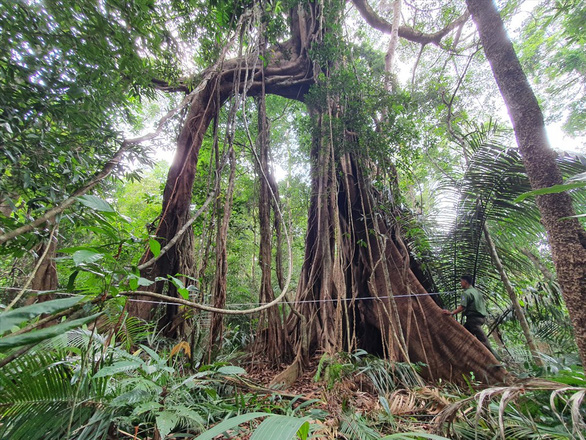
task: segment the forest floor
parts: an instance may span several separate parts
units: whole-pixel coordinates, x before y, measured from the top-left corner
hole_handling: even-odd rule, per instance
[[[428,386],[413,389],[397,388],[385,396],[380,396],[369,379],[358,371],[351,372],[331,380],[321,374],[320,380],[315,380],[319,367],[320,357],[316,356],[311,360],[309,365],[291,386],[284,389],[273,389],[270,382],[289,365],[283,365],[278,369],[269,367],[268,363],[257,357],[254,361],[254,365],[246,369],[250,371],[245,378],[266,391],[270,390],[284,399],[296,400],[293,404],[295,408],[310,400],[310,408],[321,410],[328,415],[322,420],[311,422],[320,425],[318,431],[322,431],[323,438],[357,438],[353,436],[339,436],[339,431],[345,423],[346,429],[353,429],[350,422],[358,420],[369,420],[372,426],[378,425],[378,429],[391,428],[388,433],[400,431],[415,431],[434,432],[433,419],[440,411],[452,402],[443,396],[443,392],[439,388]]]

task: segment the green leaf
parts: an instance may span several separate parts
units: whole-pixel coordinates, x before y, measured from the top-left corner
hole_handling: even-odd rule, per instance
[[[5,312],[0,314],[0,334],[3,334],[13,327],[42,314],[52,314],[70,308],[84,299],[83,295],[67,298],[59,299],[38,303]]]
[[[141,286],[149,286],[153,284],[154,282],[145,278],[141,277],[139,277],[138,280],[138,285]]]
[[[71,291],[74,290],[75,284],[75,280],[79,273],[79,270],[76,270],[70,275],[68,279],[67,290]]]
[[[123,361],[117,362],[109,366],[101,368],[94,376],[94,379],[102,377],[109,377],[119,373],[135,370],[143,365],[143,362],[136,360],[137,361]]]
[[[84,205],[96,211],[103,212],[109,212],[114,213],[115,211],[109,203],[100,198],[96,196],[90,195],[86,195],[78,197],[79,202]]]
[[[243,375],[247,374],[246,370],[240,367],[234,366],[224,366],[218,369],[218,373],[226,375]]]
[[[169,276],[169,278],[173,284],[178,288],[176,289],[184,289],[185,287],[183,282],[179,279],[175,277],[171,276]]]
[[[14,336],[9,336],[0,338],[0,350],[4,351],[5,350],[11,348],[19,347],[40,342],[47,339],[60,335],[70,330],[77,328],[96,319],[103,313],[98,313],[87,317],[82,318],[72,321],[68,321],[46,328]]]
[[[155,258],[159,256],[161,251],[161,247],[160,243],[156,240],[151,238],[150,240],[149,238],[149,246],[150,250]]]
[[[181,295],[183,299],[188,300],[189,300],[189,290],[186,288],[178,288],[177,290],[180,295]]]
[[[586,214],[579,214],[577,215],[566,217],[561,218],[560,220],[563,220],[573,218],[581,218],[586,217]]]
[[[92,226],[88,226],[86,229],[93,232],[97,235],[101,235],[102,234],[107,236],[114,241],[118,241],[118,237],[115,229],[111,227],[107,228],[107,227]]]
[[[308,431],[309,427],[308,418],[299,418],[291,416],[277,415],[273,415],[262,422],[260,426],[256,429],[250,439],[251,440],[290,440],[296,437],[297,433],[303,428],[303,432]]]
[[[307,439],[309,435],[310,425],[308,422],[306,422],[298,429],[297,433],[297,437],[302,440],[306,440]]]
[[[169,411],[161,411],[156,417],[156,424],[160,434],[160,439],[165,439],[169,433],[173,430],[179,421],[179,417],[175,414]]]
[[[100,260],[104,257],[104,254],[90,250],[82,250],[76,251],[73,255],[73,260],[75,265],[78,266],[85,264],[90,264]]]
[[[260,417],[272,416],[272,414],[260,412],[256,412],[254,413],[244,414],[225,420],[197,437],[193,440],[211,440],[215,437],[223,433],[228,430],[233,428],[241,424]]]
[[[151,358],[153,360],[156,362],[160,362],[161,361],[161,357],[156,352],[146,345],[140,344],[140,346]]]
[[[146,412],[157,411],[159,410],[161,406],[159,402],[153,401],[150,401],[139,404],[138,406],[135,405],[133,410],[132,413],[134,415],[140,415],[146,413]],[[149,396],[151,395],[147,393],[148,397]]]
[[[174,410],[177,415],[181,417],[186,418],[199,425],[203,427],[206,423],[202,416],[193,410],[185,406],[181,405],[182,406],[174,406]]]
[[[96,252],[98,251],[95,248],[87,246],[73,246],[75,247],[70,247],[62,248],[57,251],[60,253],[67,253],[72,254],[80,250],[88,250]]]
[[[138,278],[130,278],[129,281],[129,285],[130,289],[134,291],[137,290],[138,286]]]
[[[527,192],[522,194],[515,199],[514,202],[518,203],[524,200],[529,197],[534,196],[541,195],[558,193],[578,188],[582,188],[586,187],[586,182],[575,182],[577,183],[562,184],[540,189]]]

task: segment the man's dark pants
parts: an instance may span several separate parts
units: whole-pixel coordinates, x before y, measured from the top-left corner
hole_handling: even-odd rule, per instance
[[[486,335],[482,329],[482,325],[486,322],[486,318],[479,316],[468,315],[465,322],[464,327],[488,348],[492,351],[490,344]]]

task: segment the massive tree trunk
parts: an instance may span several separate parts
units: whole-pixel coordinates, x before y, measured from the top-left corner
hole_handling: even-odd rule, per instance
[[[298,356],[293,374],[303,367],[308,355],[318,352],[334,353],[340,350],[353,350],[361,348],[397,361],[421,362],[426,364],[424,375],[434,381],[440,378],[457,381],[473,372],[476,378],[491,383],[504,381],[507,375],[487,348],[454,320],[446,316],[427,293],[411,270],[409,254],[394,219],[385,215],[379,207],[384,201],[375,193],[366,176],[362,174],[363,164],[352,154],[336,155],[333,146],[316,139],[313,151],[312,196],[309,214],[305,262],[300,278],[295,307],[298,313],[291,315],[288,323]],[[291,379],[287,373],[278,378],[286,383]]]
[[[509,112],[519,148],[532,188],[537,189],[546,188],[562,183],[562,177],[555,161],[556,154],[550,147],[545,128],[543,115],[531,87],[526,78],[500,16],[493,1],[481,0],[467,0],[467,4],[478,29],[486,56],[490,63],[495,78]],[[570,195],[566,193],[536,195],[536,201],[542,217],[542,222],[547,232],[552,255],[559,281],[574,329],[576,340],[583,365],[586,366],[586,232],[577,219],[572,217],[575,213]]]

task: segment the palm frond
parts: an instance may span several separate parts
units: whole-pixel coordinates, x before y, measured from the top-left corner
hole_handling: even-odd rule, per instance
[[[78,430],[82,432],[92,419],[96,421],[100,416],[106,381],[90,381],[87,375],[76,375],[71,365],[65,359],[64,352],[37,352],[31,355],[27,355],[13,361],[0,371],[0,408],[2,423],[0,430],[0,437],[15,439],[57,439],[66,437],[67,432]],[[99,438],[107,433],[107,426],[106,431],[98,432],[94,438]],[[92,428],[96,428],[92,422]]]
[[[490,438],[523,439],[537,438],[542,439],[566,439],[583,438],[584,426],[584,408],[579,407],[586,393],[585,388],[567,387],[553,382],[538,380],[532,380],[520,385],[485,389],[474,396],[455,403],[448,407],[437,416],[435,421],[438,431],[450,430],[450,438],[461,439],[486,439]]]
[[[339,428],[340,433],[346,435],[350,438],[358,440],[374,440],[380,438],[380,434],[375,430],[369,426],[369,422],[365,418],[358,414],[354,413],[349,413],[340,415]]]
[[[526,257],[515,250],[535,246],[535,237],[545,237],[538,210],[533,200],[527,199],[521,202],[514,202],[517,197],[531,189],[522,161],[516,149],[507,147],[507,139],[497,126],[490,121],[485,124],[472,125],[472,130],[463,136],[469,144],[470,156],[465,173],[452,188],[452,193],[457,199],[454,210],[446,214],[445,220],[450,220],[452,226],[448,233],[440,230],[429,240],[436,253],[434,260],[426,262],[433,268],[438,286],[443,290],[454,290],[459,276],[466,273],[478,279],[495,275],[483,237],[483,226],[486,222],[494,232],[493,237],[506,269],[510,271],[535,271]],[[582,156],[564,154],[558,157],[558,164],[564,176],[572,176],[586,171],[586,162]],[[586,191],[575,190],[572,194],[578,202],[586,200]]]

